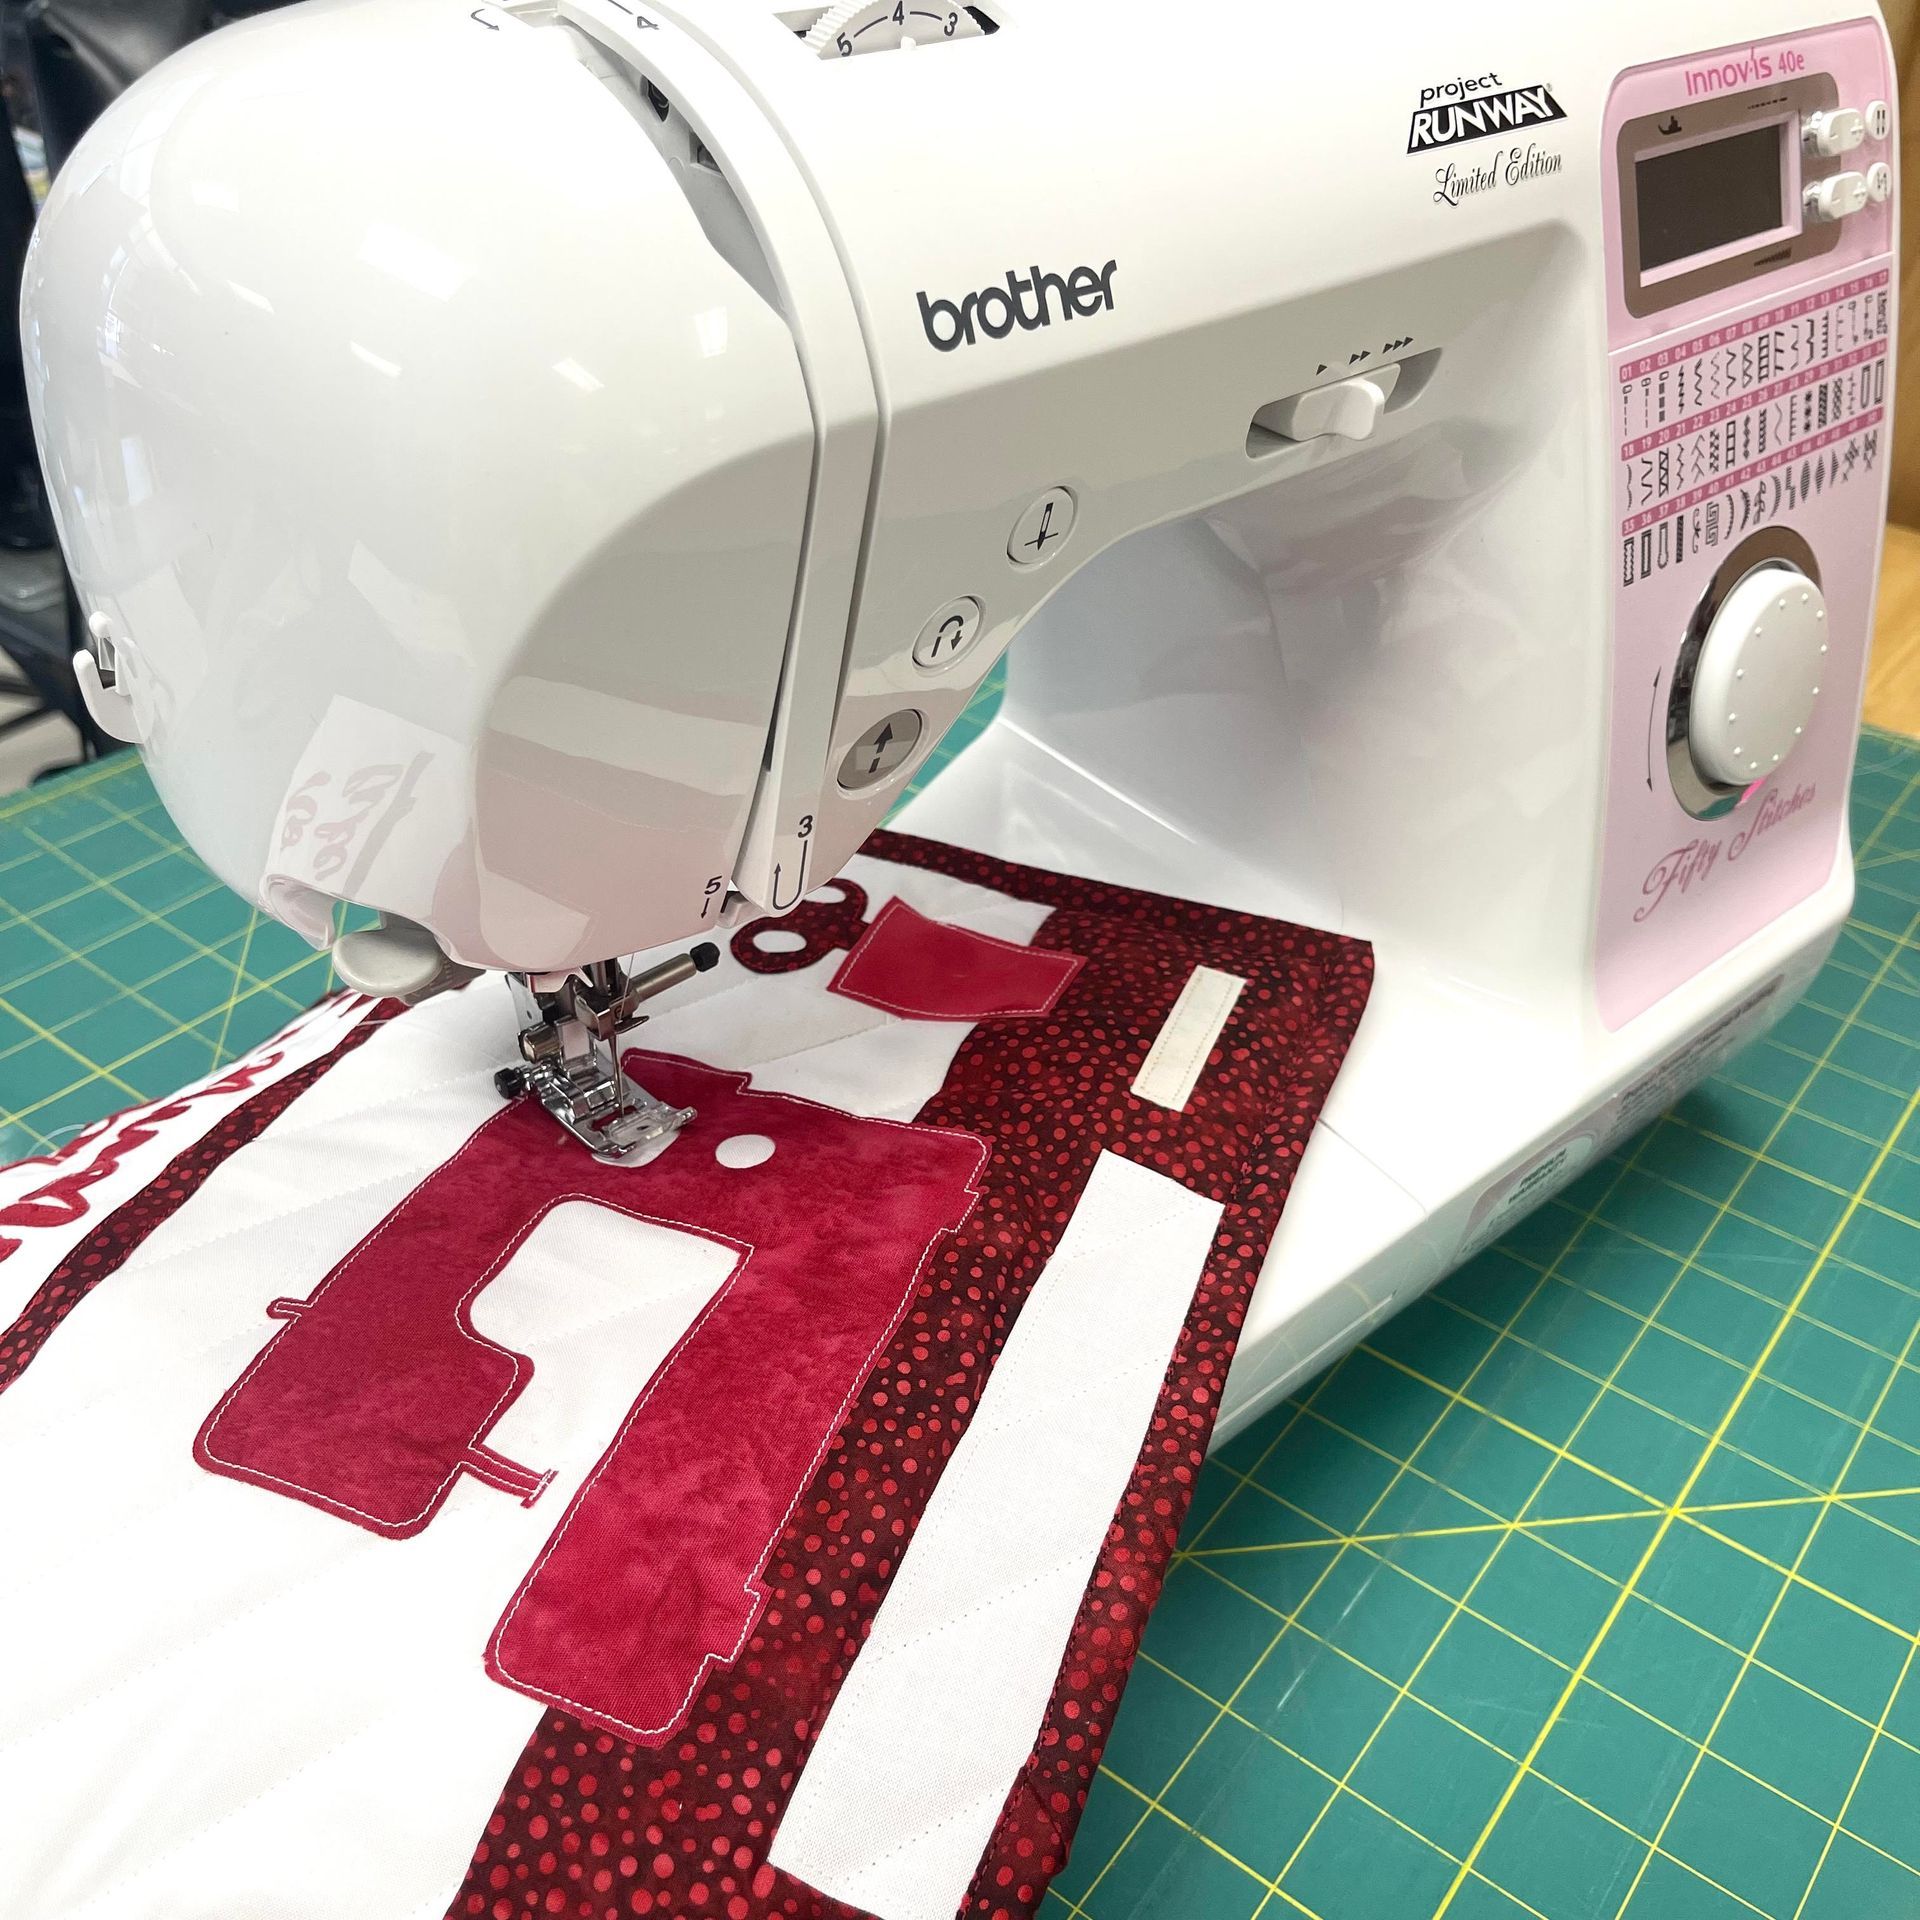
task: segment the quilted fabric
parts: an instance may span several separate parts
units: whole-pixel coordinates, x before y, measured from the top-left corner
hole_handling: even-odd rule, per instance
[[[690,1915],[1026,1916],[1061,1863],[1201,1463],[1239,1323],[1301,1152],[1365,1003],[1371,958],[1358,943],[886,835],[791,917],[736,933],[729,954],[642,1030],[629,1070],[700,1116],[649,1166],[600,1168],[525,1101],[502,1107],[490,1080],[513,1046],[508,998],[486,981],[408,1013],[348,997],[317,1010],[247,1061],[0,1179],[0,1910],[15,1917]],[[1132,1090],[1182,997],[1180,1051],[1203,1061],[1177,1107]],[[1195,973],[1243,984],[1200,996],[1223,1024],[1194,1041]]]

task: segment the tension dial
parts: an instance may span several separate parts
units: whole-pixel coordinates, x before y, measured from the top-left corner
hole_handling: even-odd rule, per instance
[[[829,59],[981,36],[983,29],[968,7],[955,0],[842,0],[820,16],[806,34],[806,45],[821,57]]]

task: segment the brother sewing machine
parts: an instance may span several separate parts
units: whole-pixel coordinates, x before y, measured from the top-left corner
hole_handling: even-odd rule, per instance
[[[96,717],[141,746],[180,828],[228,883],[321,943],[345,900],[387,916],[336,950],[347,979],[414,996],[480,968],[514,975],[528,1075],[556,1116],[602,1151],[629,1151],[677,1119],[622,1089],[612,1052],[650,992],[697,969],[702,948],[630,973],[623,959],[794,905],[854,854],[1004,653],[1008,692],[987,732],[907,810],[903,825],[993,852],[1360,934],[1377,946],[1376,995],[1298,1182],[1234,1369],[1224,1433],[1416,1293],[1786,1009],[1829,949],[1852,896],[1844,811],[1883,519],[1893,318],[1893,76],[1879,18],[1822,0],[1628,0],[1576,10],[1511,0],[1381,12],[1239,0],[1180,10],[1128,0],[845,0],[825,10],[756,0],[326,0],[226,30],[168,62],[107,115],[56,181],[25,280],[26,347],[41,443],[93,638],[79,665]]]

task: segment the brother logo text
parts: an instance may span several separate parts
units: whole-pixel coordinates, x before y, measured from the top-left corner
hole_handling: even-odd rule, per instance
[[[1110,259],[1101,270],[1082,265],[1063,275],[1043,272],[1036,264],[1024,275],[1008,270],[1004,289],[996,282],[956,302],[916,294],[924,330],[929,343],[942,353],[976,342],[976,327],[990,339],[1002,339],[1016,326],[1028,331],[1052,325],[1056,307],[1060,318],[1087,317],[1113,308],[1113,281],[1118,262]]]

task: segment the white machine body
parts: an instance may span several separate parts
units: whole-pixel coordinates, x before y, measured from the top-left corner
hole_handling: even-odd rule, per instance
[[[1893,71],[1878,15],[1823,0],[1630,0],[1574,10],[1508,0],[1397,12],[1358,41],[1343,11],[1217,0],[1202,19],[1135,0],[913,0],[783,8],[758,0],[320,0],[227,29],[170,60],[107,113],[56,181],[25,278],[29,381],[64,540],[97,637],[81,667],[103,721],[139,742],[181,829],[226,881],[319,940],[344,900],[423,926],[453,963],[550,977],[794,904],[854,854],[1004,654],[1008,692],[988,731],[908,807],[902,825],[1014,858],[1304,921],[1374,942],[1378,984],[1256,1293],[1220,1430],[1232,1432],[1783,1012],[1826,955],[1852,898],[1845,809],[1884,515],[1894,314]]]

